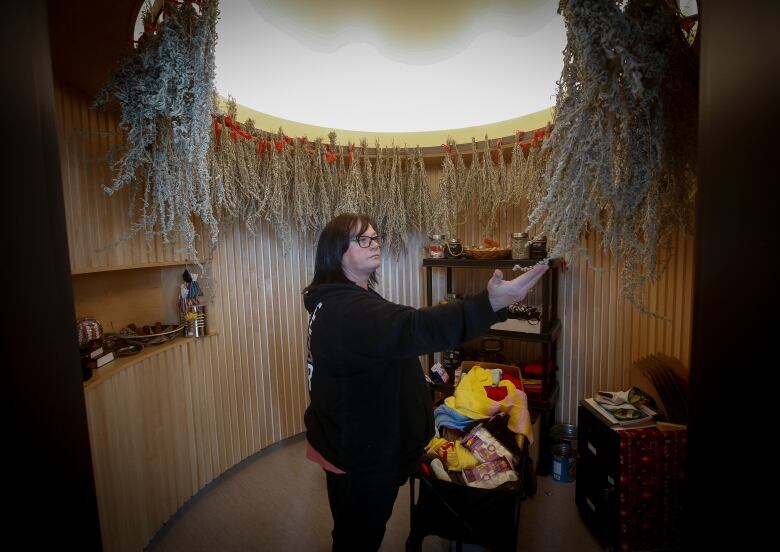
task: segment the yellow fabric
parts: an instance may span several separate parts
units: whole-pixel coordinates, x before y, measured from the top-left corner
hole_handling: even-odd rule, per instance
[[[498,384],[507,388],[507,396],[500,401],[495,401],[489,398],[485,390],[485,386],[490,386],[492,382],[491,372],[477,365],[473,367],[462,376],[453,396],[446,398],[444,402],[447,406],[472,419],[481,419],[502,412],[509,415],[508,428],[518,434],[522,434],[528,439],[529,443],[533,443],[534,437],[527,404],[527,397],[524,391],[517,389],[511,381],[503,380]]]
[[[433,437],[425,449],[428,453],[437,455],[445,464],[449,471],[460,471],[464,469],[469,469],[477,466],[479,462],[468,449],[463,446],[459,440],[451,441],[438,437]]]

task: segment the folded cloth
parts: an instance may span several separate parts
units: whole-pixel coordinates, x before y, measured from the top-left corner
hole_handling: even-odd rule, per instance
[[[465,469],[476,467],[480,463],[469,450],[464,447],[460,441],[451,441],[438,437],[433,437],[425,449],[427,453],[436,455],[445,463],[448,470],[453,471],[461,471]]]
[[[434,426],[438,429],[442,426],[461,430],[465,432],[471,429],[477,422],[473,419],[444,404],[442,404],[434,410],[434,418],[435,422]]]
[[[492,416],[500,411],[509,414],[508,428],[516,433],[524,435],[533,444],[533,432],[525,392],[519,389],[510,380],[502,380],[498,385],[507,387],[507,396],[498,402],[488,397],[484,387],[490,385],[492,381],[492,376],[490,372],[479,366],[474,366],[462,376],[453,396],[446,398],[444,404],[462,414],[474,419],[480,419]]]

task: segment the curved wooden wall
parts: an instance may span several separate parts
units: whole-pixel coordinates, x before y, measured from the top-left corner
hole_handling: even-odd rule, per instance
[[[304,368],[306,316],[299,293],[312,276],[313,244],[294,239],[292,245],[281,244],[268,224],[261,224],[254,235],[239,225],[223,229],[212,263],[215,299],[209,308],[209,327],[218,335],[179,344],[85,389],[104,543],[106,550],[141,549],[170,516],[202,487],[239,462],[267,446],[304,430],[302,416],[308,400]],[[651,291],[651,306],[673,317],[672,323],[645,318],[619,297],[617,275],[589,241],[597,262],[603,261],[605,269],[598,273],[578,263],[560,277],[559,312],[564,328],[558,344],[559,380],[563,389],[556,413],[561,420],[575,422],[577,401],[600,389],[623,389],[631,362],[654,351],[678,357],[687,367],[690,342],[692,271],[692,247],[689,239],[679,238],[677,253],[661,282]],[[108,197],[101,191],[112,175],[101,157],[107,149],[117,121],[111,116],[89,110],[87,97],[59,86],[56,91],[71,262],[74,273],[183,263],[184,258],[158,243],[148,250],[141,236],[99,254],[95,249],[121,237],[127,229],[127,197]],[[411,236],[407,253],[396,259],[386,255],[380,273],[379,292],[392,301],[419,307],[424,304],[423,237]],[[522,207],[503,214],[495,237],[506,241],[510,233],[524,228],[526,212]],[[465,292],[483,286],[491,272],[469,277],[455,274],[455,290]],[[464,243],[478,243],[483,238],[474,219],[464,219],[459,235]],[[533,345],[523,344],[512,351],[521,359],[533,359],[537,353]],[[434,300],[444,295],[444,271],[435,271]],[[436,188],[440,170],[429,169],[429,183]]]

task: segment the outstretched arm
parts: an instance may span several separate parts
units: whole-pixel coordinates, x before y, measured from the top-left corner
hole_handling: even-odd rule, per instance
[[[490,303],[494,311],[498,311],[508,306],[525,298],[529,291],[533,287],[549,268],[547,265],[540,264],[535,266],[527,272],[511,280],[504,280],[502,271],[497,268],[487,285],[487,289]]]

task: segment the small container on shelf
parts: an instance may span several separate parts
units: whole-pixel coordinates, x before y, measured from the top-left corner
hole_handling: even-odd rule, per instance
[[[463,255],[463,248],[461,243],[458,238],[450,238],[445,245],[444,253],[444,257],[452,259],[461,258]]]
[[[512,233],[511,243],[512,253],[512,259],[520,260],[529,258],[528,241],[528,233],[523,232]]]
[[[439,258],[444,258],[445,244],[445,240],[446,236],[442,234],[432,234],[428,249],[430,258],[441,259]]]
[[[185,329],[185,335],[188,337],[204,337],[207,333],[207,305],[203,304],[192,305],[188,311],[183,316],[183,322]]]
[[[547,257],[547,239],[544,235],[540,237],[535,237],[529,244],[529,255],[530,259],[543,259]]]
[[[78,318],[77,323],[77,332],[80,350],[81,349],[89,348],[91,344],[95,344],[97,346],[102,346],[104,333],[102,326],[94,316],[88,315]]]

